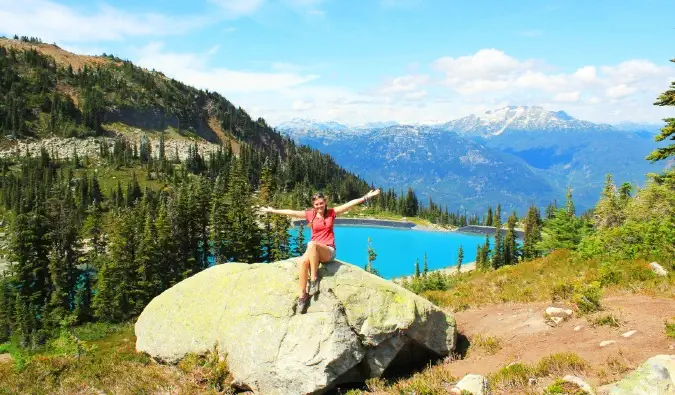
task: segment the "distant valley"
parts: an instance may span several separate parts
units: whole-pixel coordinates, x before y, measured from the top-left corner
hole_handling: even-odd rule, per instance
[[[278,125],[276,129],[301,143],[330,154],[345,168],[358,174],[370,182],[400,191],[411,185],[425,202],[429,195],[442,204],[447,204],[449,210],[482,213],[489,205],[496,206],[499,202],[505,210],[523,213],[530,204],[544,206],[555,200],[562,201],[568,184],[572,189],[576,206],[580,212],[594,206],[598,199],[607,173],[611,173],[616,183],[630,182],[635,186],[644,185],[646,173],[662,171],[664,164],[651,164],[643,158],[657,145],[652,138],[658,129],[653,125],[626,124],[615,126],[578,120],[562,111],[554,112],[538,107],[520,107],[510,106],[477,116],[473,115],[436,125],[400,125],[393,123],[352,127],[335,122],[325,123],[296,119]]]

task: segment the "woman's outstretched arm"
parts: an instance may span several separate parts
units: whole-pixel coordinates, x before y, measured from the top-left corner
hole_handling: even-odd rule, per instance
[[[274,209],[270,207],[263,207],[259,210],[263,213],[269,213],[289,216],[295,218],[305,218],[305,213],[304,211],[300,211],[284,209]]]
[[[352,207],[362,203],[367,200],[379,194],[381,190],[377,189],[378,190],[370,190],[367,194],[360,198],[354,199],[340,206],[334,208],[336,215],[342,214],[343,213]]]

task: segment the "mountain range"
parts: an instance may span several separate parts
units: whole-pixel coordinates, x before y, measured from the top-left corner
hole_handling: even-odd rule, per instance
[[[405,125],[395,124],[350,126],[336,122],[324,122],[296,119],[276,125],[276,129],[296,141],[329,154],[348,170],[354,172],[374,184],[401,191],[411,186],[424,197],[433,197],[435,202],[448,205],[448,209],[481,213],[489,206],[502,205],[503,209],[523,213],[531,203],[542,207],[556,200],[563,201],[568,185],[572,190],[575,203],[579,211],[593,207],[598,199],[607,174],[611,173],[617,185],[627,181],[635,186],[644,185],[646,173],[660,171],[664,164],[651,164],[643,158],[658,145],[653,141],[657,129],[632,125],[624,127],[579,120],[562,111],[549,111],[537,106],[509,106],[479,115],[471,115],[436,125]]]

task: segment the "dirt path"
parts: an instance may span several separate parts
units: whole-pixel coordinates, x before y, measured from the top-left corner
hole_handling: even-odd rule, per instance
[[[594,368],[588,379],[589,384],[597,386],[624,376],[624,370],[635,368],[647,359],[658,354],[675,354],[675,340],[665,337],[664,321],[668,318],[675,316],[675,300],[654,298],[636,295],[610,297],[603,299],[602,304],[605,310],[593,316],[611,314],[623,321],[619,328],[607,326],[594,326],[588,318],[575,316],[557,327],[551,327],[544,322],[543,313],[550,303],[510,304],[494,305],[468,311],[455,313],[459,332],[470,340],[477,335],[490,335],[500,339],[502,348],[493,355],[471,348],[465,358],[448,364],[453,374],[460,377],[468,373],[486,374],[496,371],[512,362],[532,363],[550,354],[560,352],[573,352],[591,363]],[[614,339],[616,343],[600,348],[600,342]],[[638,331],[627,339],[621,335],[632,330]]]

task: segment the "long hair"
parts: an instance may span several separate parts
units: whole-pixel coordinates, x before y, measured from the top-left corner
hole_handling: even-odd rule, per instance
[[[317,210],[313,206],[314,201],[318,199],[324,199],[326,202],[327,200],[324,194],[320,192],[316,193],[312,196],[312,205],[313,215],[312,219],[309,224],[311,229],[312,227],[313,229],[313,222],[317,215]],[[323,216],[324,220],[327,214],[328,208],[328,207],[327,203],[324,207]]]

